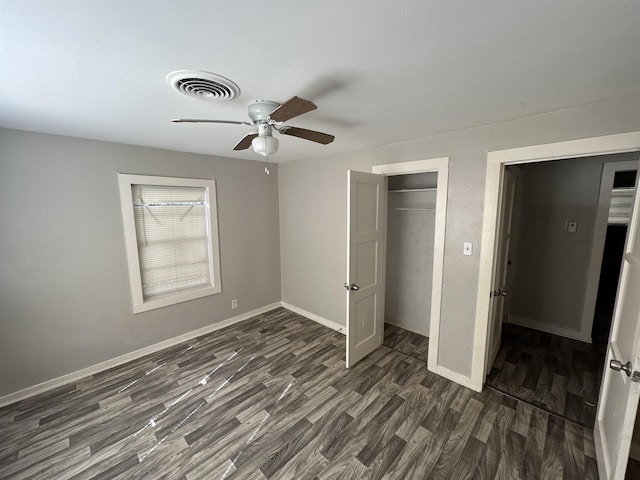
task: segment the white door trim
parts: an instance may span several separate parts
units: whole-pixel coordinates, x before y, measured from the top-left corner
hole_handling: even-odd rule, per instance
[[[598,209],[594,227],[594,235],[591,248],[586,289],[582,317],[580,335],[590,339],[592,329],[600,275],[608,222],[608,216],[615,173],[619,171],[636,170],[639,162],[635,161],[609,162],[604,164],[601,180],[598,202]]]
[[[446,220],[449,156],[437,158],[373,166],[372,173],[390,176],[416,173],[437,172],[437,183],[435,223],[432,292],[430,322],[428,360],[427,366],[429,370],[453,381],[468,386],[468,379],[445,368],[438,364],[438,350],[441,315],[442,291],[444,264],[444,251]]]
[[[471,382],[474,389],[482,389],[485,376],[485,358],[488,336],[490,292],[495,251],[496,226],[499,214],[499,198],[503,171],[505,165],[537,162],[571,158],[587,157],[640,150],[640,131],[589,138],[489,152],[487,153],[487,161],[482,234],[474,338],[474,346],[471,373]]]

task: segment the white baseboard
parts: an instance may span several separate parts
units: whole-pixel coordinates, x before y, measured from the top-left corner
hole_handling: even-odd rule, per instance
[[[294,305],[284,302],[281,302],[281,306],[296,313],[314,321],[322,325],[332,329],[340,333],[345,334],[345,327],[335,322],[303,309]]]
[[[477,392],[482,392],[482,386],[478,386],[474,385],[471,378],[460,374],[440,365],[436,365],[436,366],[432,368],[431,367],[427,368],[434,373],[454,382]]]
[[[245,313],[199,329],[188,332],[183,334],[111,359],[107,360],[91,366],[35,385],[4,396],[0,398],[0,407],[2,407],[81,379],[100,372],[123,364],[161,350],[212,332],[248,319],[281,306],[281,302],[276,302]]]
[[[482,386],[474,386],[470,378],[441,366],[437,366],[434,368],[429,368],[429,370],[452,381],[480,393],[482,390]],[[317,322],[323,325],[333,329],[341,333],[345,334],[345,329],[342,325],[293,305],[284,302],[280,304],[285,308]]]
[[[507,322],[513,324],[537,330],[567,338],[580,341],[587,343],[593,343],[589,332],[587,333],[569,329],[544,322],[537,321],[515,316],[509,315]]]
[[[429,328],[425,326],[421,326],[417,324],[399,321],[395,319],[389,317],[385,317],[385,323],[396,326],[405,330],[427,337],[429,337]]]

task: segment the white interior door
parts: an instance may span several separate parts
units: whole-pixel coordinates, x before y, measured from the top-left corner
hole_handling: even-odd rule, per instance
[[[506,168],[504,174],[500,209],[501,213],[499,226],[497,234],[497,245],[492,288],[490,308],[488,346],[485,361],[485,374],[488,375],[500,348],[501,342],[502,324],[507,312],[507,285],[509,254],[511,244],[516,185],[516,175]]]
[[[384,329],[384,252],[386,236],[386,202],[384,176],[361,172],[348,171],[347,270],[347,320],[346,365],[349,368],[381,345],[383,341]]]
[[[640,227],[640,196],[637,191],[628,230],[619,285],[604,369],[594,434],[599,473],[601,479],[624,479],[628,459],[640,393],[640,365]]]

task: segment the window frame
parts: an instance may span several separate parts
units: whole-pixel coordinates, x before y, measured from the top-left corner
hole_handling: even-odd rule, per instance
[[[125,243],[128,267],[133,313],[139,313],[219,293],[222,291],[220,272],[219,236],[215,180],[141,175],[119,173],[118,177]],[[202,286],[193,287],[160,295],[145,299],[143,292],[133,204],[132,185],[170,186],[187,187],[204,187],[205,193],[206,214],[209,255],[210,284]]]

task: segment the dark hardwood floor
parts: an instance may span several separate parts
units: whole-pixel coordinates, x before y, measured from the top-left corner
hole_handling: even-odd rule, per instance
[[[384,340],[384,345],[407,355],[409,355],[423,362],[427,362],[429,338],[424,336],[387,323],[385,323]]]
[[[504,324],[501,347],[487,381],[487,385],[510,395],[590,428],[593,428],[605,354],[605,345],[589,344],[510,324]]]
[[[479,394],[427,371],[425,363],[384,346],[350,369],[344,369],[345,341],[343,335],[281,308],[241,323],[26,400],[0,409],[0,478],[41,479],[382,479],[483,479],[506,478],[537,479],[596,479],[597,471],[591,431],[491,390]]]
[[[630,458],[629,459],[625,475],[625,480],[640,480],[640,461]]]

